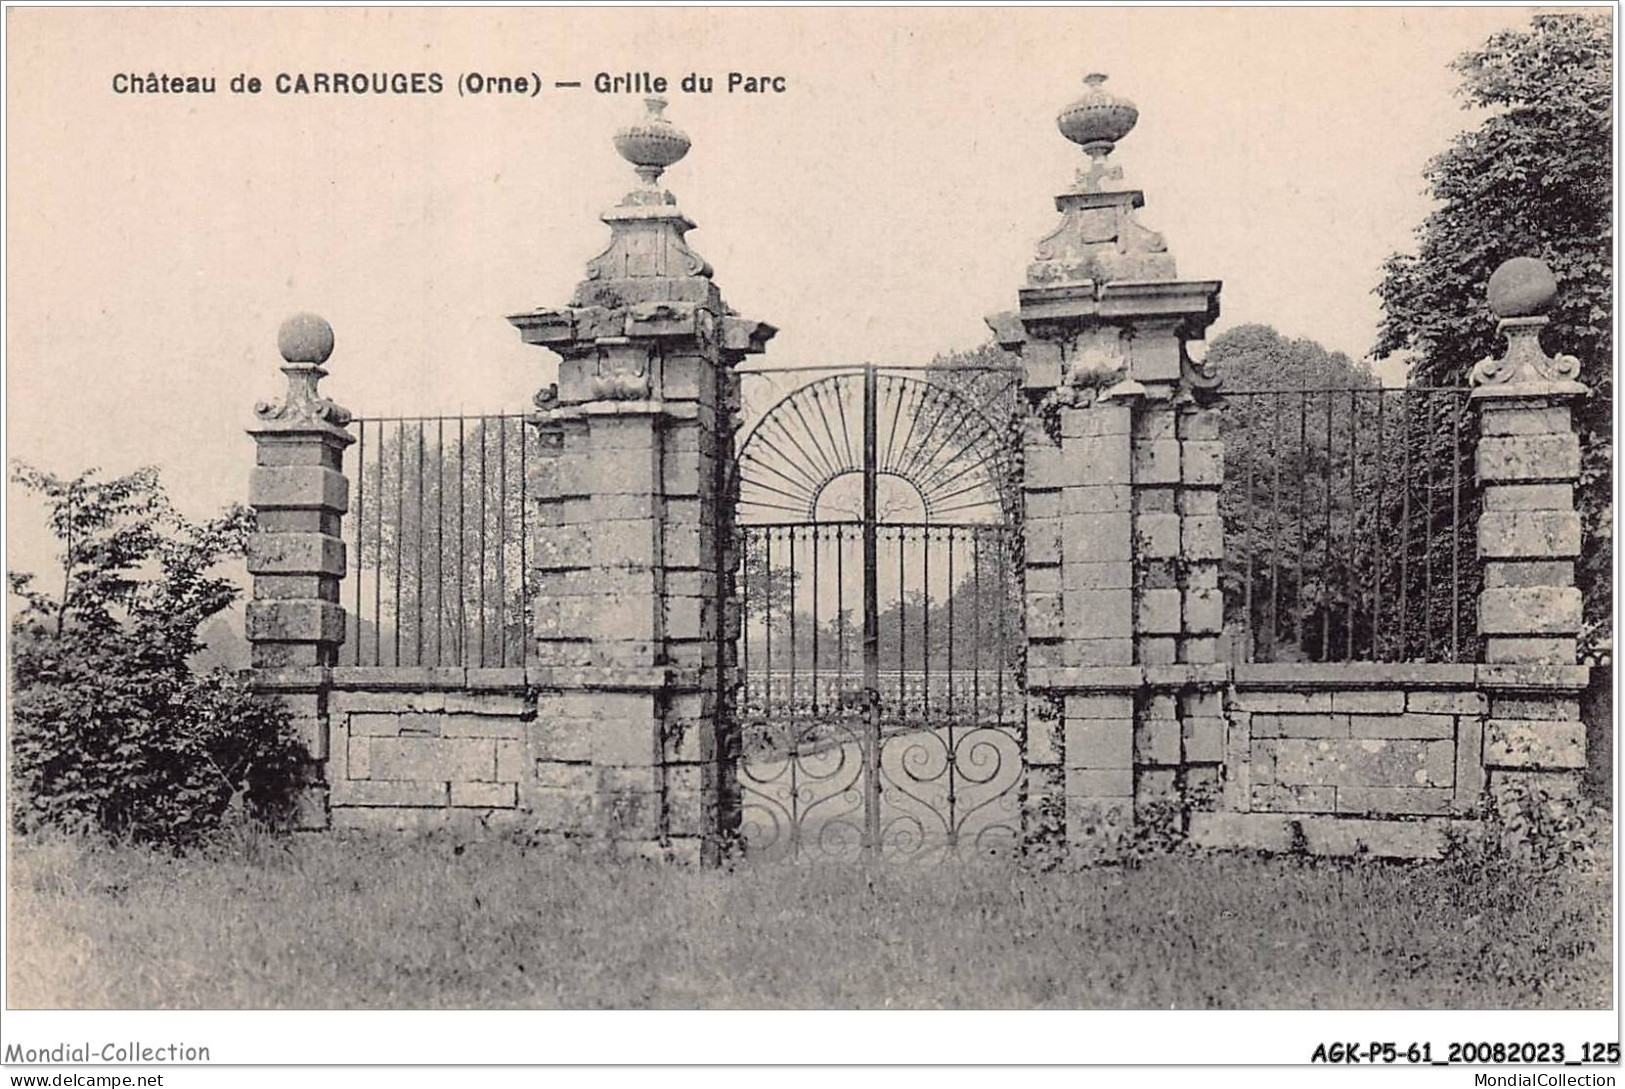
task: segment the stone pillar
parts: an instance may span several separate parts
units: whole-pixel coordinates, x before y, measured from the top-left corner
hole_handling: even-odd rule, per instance
[[[725,689],[720,642],[719,561],[723,554],[719,461],[730,456],[738,389],[729,368],[748,353],[760,352],[775,329],[732,315],[712,281],[712,269],[684,241],[693,225],[657,180],[688,151],[689,139],[661,115],[665,101],[648,99],[649,116],[616,135],[617,150],[635,166],[643,183],[603,217],[613,231],[608,249],[592,261],[569,306],[511,316],[526,342],[549,348],[561,357],[557,386],[540,399],[540,423],[558,444],[537,552],[539,700],[528,743],[534,770],[522,799],[542,831],[597,839],[618,853],[714,862],[738,819],[726,806],[729,747],[717,698]]]
[[[1204,406],[1214,385],[1183,349],[1217,317],[1218,281],[1181,281],[1161,236],[1142,227],[1135,216],[1145,199],[1139,190],[1102,188],[1122,171],[1105,160],[1138,119],[1134,105],[1103,91],[1104,76],[1090,75],[1088,94],[1061,112],[1058,127],[1092,157],[1073,189],[1055,198],[1063,221],[1038,246],[1015,312],[988,319],[1003,347],[1021,353],[1033,416],[1025,453],[1030,797],[1052,812],[1064,809],[1068,840],[1080,846],[1109,840],[1129,826],[1136,798],[1173,797],[1181,784],[1187,714],[1201,716],[1199,744],[1216,764],[1220,747],[1207,733],[1223,723],[1219,688],[1195,692],[1182,682],[1146,687],[1148,669],[1214,661],[1220,624],[1217,573],[1220,545],[1216,489],[1222,478],[1215,420]]]
[[[1572,493],[1579,476],[1579,444],[1571,419],[1571,402],[1589,392],[1579,381],[1579,361],[1570,355],[1547,356],[1539,338],[1558,285],[1549,268],[1530,257],[1506,261],[1489,280],[1488,296],[1508,346],[1501,359],[1485,358],[1471,372],[1471,402],[1479,414],[1480,437],[1476,455],[1476,476],[1482,500],[1477,539],[1484,581],[1478,606],[1486,665],[1528,665],[1534,669],[1508,668],[1486,674],[1511,679],[1492,686],[1483,747],[1492,795],[1511,784],[1530,786],[1551,794],[1572,795],[1585,765],[1585,729],[1580,717],[1576,643],[1582,616],[1581,594],[1574,584],[1574,561],[1581,549],[1581,524]],[[1528,680],[1530,687],[1519,689],[1516,679]]]
[[[282,404],[259,403],[255,409],[258,422],[249,431],[256,443],[256,465],[250,482],[250,503],[257,515],[257,529],[248,542],[247,567],[252,577],[252,599],[247,605],[245,621],[256,690],[279,695],[291,714],[308,757],[297,817],[301,827],[326,827],[327,797],[324,768],[328,755],[327,674],[345,637],[346,617],[340,602],[340,585],[346,571],[346,547],[341,535],[341,519],[347,508],[348,484],[342,467],[343,450],[354,440],[347,430],[350,413],[319,394],[317,387],[335,343],[331,326],[315,315],[301,313],[284,322],[277,338],[289,386]]]

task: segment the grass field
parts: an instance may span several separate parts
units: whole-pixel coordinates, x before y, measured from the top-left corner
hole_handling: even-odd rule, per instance
[[[243,834],[185,858],[61,839],[10,839],[9,974],[11,1006],[93,1008],[903,1007],[908,1008],[1606,1008],[1610,999],[1610,879],[1606,873],[1566,873],[1552,879],[1451,861],[1427,865],[1355,864],[1232,855],[1161,857],[1137,867],[1041,872],[995,863],[931,869],[742,865],[730,872],[594,863],[500,842],[329,835],[279,838]]]

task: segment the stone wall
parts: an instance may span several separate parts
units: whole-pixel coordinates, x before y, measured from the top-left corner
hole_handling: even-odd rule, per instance
[[[1482,421],[1479,452],[1482,664],[1353,663],[1257,665],[1223,661],[1220,383],[1186,352],[1218,316],[1218,281],[1179,279],[1162,237],[1138,225],[1139,190],[1103,190],[1103,158],[1056,202],[1063,223],[1039,245],[1016,311],[989,319],[1000,343],[1020,355],[1031,414],[1024,442],[1027,746],[1026,826],[1032,835],[1081,846],[1109,846],[1149,812],[1175,813],[1199,844],[1411,856],[1436,854],[1449,830],[1519,789],[1571,794],[1585,765],[1586,738],[1578,707],[1590,673],[1574,663],[1581,610],[1572,567],[1583,541],[1572,501],[1579,456],[1568,405],[1586,392],[1572,357],[1547,357],[1538,339],[1557,284],[1539,262],[1509,262],[1489,285],[1508,350],[1474,368],[1472,402]],[[290,320],[280,338],[289,390],[282,404],[259,406],[252,497],[262,523],[248,555],[255,582],[248,627],[260,689],[286,700],[308,754],[302,818],[309,827],[431,827],[447,823],[518,824],[537,835],[598,842],[614,853],[714,863],[732,843],[739,826],[735,686],[731,473],[740,396],[734,366],[763,349],[774,328],[733,314],[685,237],[692,225],[657,179],[689,143],[650,103],[651,117],[620,135],[642,183],[604,216],[613,236],[568,305],[513,315],[524,340],[560,355],[559,381],[536,398],[542,453],[528,469],[539,529],[530,584],[539,589],[526,669],[336,668],[343,615],[346,413],[316,391],[334,342],[326,323],[307,315]]]
[[[529,751],[536,715],[536,701],[523,669],[364,668],[334,668],[328,698],[329,754],[328,771],[332,826],[339,828],[427,828],[449,823],[510,823],[520,814],[520,792],[534,790],[536,777]]]
[[[1191,815],[1192,836],[1205,845],[1283,850],[1295,847],[1322,854],[1368,853],[1405,857],[1433,855],[1444,845],[1446,830],[1471,825],[1506,780],[1535,778],[1550,795],[1571,795],[1579,784],[1575,772],[1584,765],[1583,726],[1578,720],[1578,695],[1587,682],[1587,669],[1572,666],[1379,663],[1238,665],[1227,701],[1225,788],[1217,810]]]

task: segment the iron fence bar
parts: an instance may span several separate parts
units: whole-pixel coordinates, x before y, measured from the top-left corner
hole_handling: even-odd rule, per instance
[[[437,519],[436,576],[436,626],[435,655],[437,667],[444,665],[444,644],[445,632],[444,595],[445,583],[444,572],[445,558],[444,535],[445,459],[444,416],[437,419],[436,467],[437,473],[436,515]]]
[[[418,482],[417,545],[415,560],[416,599],[415,603],[415,652],[414,665],[422,666],[423,662],[423,602],[424,594],[423,571],[424,520],[425,498],[424,491],[425,447],[424,424],[420,419],[417,424],[417,478]]]
[[[520,585],[519,621],[520,631],[520,665],[530,656],[529,619],[527,532],[530,510],[528,466],[528,449],[531,433],[521,423],[519,446],[520,461],[519,502]]]
[[[404,495],[406,491],[404,421],[397,423],[396,447],[397,453],[396,506],[394,525],[395,564],[393,622],[394,665],[398,667],[402,664],[400,658],[402,615],[401,600],[403,560],[403,539],[402,528],[404,517]]]
[[[797,585],[796,555],[797,527],[790,527],[788,531],[788,571],[787,594],[789,598],[786,609],[789,628],[789,678],[788,701],[793,716],[799,711],[799,697],[797,683],[797,653],[795,600]]]
[[[921,720],[929,724],[929,715],[931,684],[931,641],[930,634],[931,592],[930,579],[931,529],[922,530],[921,545],[923,599],[922,604],[922,655],[923,685],[921,701]],[[949,682],[951,694],[952,677],[950,671]],[[950,566],[950,592],[952,583]],[[951,710],[951,697],[950,693],[950,714]]]
[[[750,555],[754,534],[747,528],[739,533],[739,608],[740,620],[741,664],[746,685],[743,695],[746,708],[751,708],[750,682],[752,677],[750,649],[750,624],[751,620],[750,599]]]
[[[1008,593],[1008,584],[1001,583],[998,596],[997,615],[998,652],[996,662],[996,709],[997,719],[1001,724],[1004,720],[1004,672],[1007,654],[1005,616],[1005,606]],[[1011,543],[1010,534],[1001,529],[997,538],[999,545],[999,563],[998,568],[1001,572],[1009,570],[1007,551]],[[1022,593],[1025,597],[1025,570],[1023,565],[1020,574]]]
[[[1373,602],[1372,643],[1373,660],[1385,660],[1382,648],[1382,601],[1383,569],[1387,555],[1384,537],[1387,510],[1385,492],[1389,447],[1386,428],[1386,404],[1388,399],[1386,391],[1378,391],[1376,398],[1377,473],[1376,482],[1375,513],[1373,524],[1372,585]]]
[[[1401,521],[1403,541],[1400,553],[1399,608],[1399,635],[1398,660],[1404,661],[1409,659],[1408,625],[1409,615],[1409,573],[1411,544],[1411,517],[1410,504],[1412,484],[1411,469],[1411,438],[1414,424],[1413,411],[1414,406],[1410,390],[1403,393],[1404,419],[1402,430],[1402,481],[1401,485],[1402,507]]]
[[[947,712],[950,724],[950,742],[952,738],[951,725],[956,713],[955,676],[955,554],[958,541],[957,527],[948,527],[947,576],[948,583],[947,598],[947,652],[946,656],[948,685],[947,700]]]
[[[487,438],[488,428],[486,421],[482,420],[479,427],[479,435],[478,540],[478,609],[479,629],[477,663],[482,669],[486,664],[487,599],[486,594],[486,556],[487,500],[488,482],[487,478],[488,450]]]
[[[1274,660],[1280,635],[1279,615],[1280,599],[1279,526],[1280,491],[1280,437],[1281,395],[1278,391],[1273,398],[1271,417],[1271,457],[1272,467],[1270,533],[1270,606],[1266,652],[1269,660]]]
[[[356,624],[355,628],[354,663],[358,668],[361,664],[363,632],[362,589],[365,565],[364,542],[363,533],[365,521],[366,432],[366,420],[358,420],[358,451],[356,545],[356,582],[354,590]]]
[[[773,551],[772,547],[774,528],[768,527],[764,533],[765,555],[763,586],[765,616],[764,651],[766,656],[764,702],[765,707],[772,709],[773,677],[773,667],[772,640],[774,623],[773,602]]]
[[[374,587],[374,617],[375,627],[374,650],[374,666],[380,666],[383,638],[381,614],[383,574],[383,516],[385,471],[384,442],[386,431],[381,423],[379,427],[377,460],[378,470],[378,494],[375,538],[376,544],[376,557]]]
[[[792,825],[796,832],[795,840],[797,854],[800,848],[801,813],[800,800],[800,745],[802,738],[802,722],[796,714],[794,678],[794,614],[795,592],[793,580],[786,587],[786,611],[790,624],[791,654],[791,675],[788,694],[784,702],[785,715],[783,719],[788,735],[791,807],[792,811]],[[792,569],[794,561],[794,527],[788,527],[787,534]],[[772,554],[769,550],[769,572],[771,573]],[[769,676],[773,665],[769,659]]]
[[[1461,663],[1461,539],[1458,534],[1461,529],[1461,395],[1454,393],[1450,399],[1457,416],[1449,432],[1449,661]]]
[[[971,444],[985,437],[996,436],[991,428],[984,427],[969,438],[964,446],[934,471],[932,476],[922,482],[925,488],[935,492],[939,492],[979,469],[985,468],[996,455],[991,449],[984,448],[979,454],[972,452]],[[950,466],[963,458],[969,462],[952,475],[944,476]],[[954,495],[963,494],[955,491]]]
[[[973,536],[972,569],[973,597],[973,628],[975,635],[973,642],[973,671],[972,675],[974,718],[979,721],[983,716],[980,685],[981,653],[984,636],[982,629],[982,612],[980,566],[981,555],[986,543],[984,534],[977,530]]]
[[[1331,661],[1330,628],[1330,588],[1332,557],[1332,486],[1333,414],[1332,391],[1328,389],[1325,394],[1326,406],[1326,440],[1324,506],[1324,535],[1323,554],[1324,564],[1321,576],[1321,661]]]
[[[837,630],[837,690],[844,695],[846,688],[847,647],[846,642],[847,623],[844,605],[844,577],[845,525],[837,525],[836,530],[835,554],[836,558]]]
[[[1244,658],[1249,662],[1254,660],[1254,646],[1257,636],[1256,627],[1253,622],[1254,594],[1253,577],[1255,558],[1252,542],[1254,498],[1254,457],[1248,456],[1243,493],[1243,512],[1244,570],[1242,619],[1244,639]],[[1254,404],[1250,398],[1245,404],[1249,419],[1253,414]]]
[[[1348,492],[1349,509],[1348,516],[1348,565],[1344,581],[1346,598],[1345,607],[1345,660],[1355,660],[1355,613],[1357,548],[1356,537],[1358,514],[1356,484],[1359,420],[1357,391],[1352,388],[1349,392],[1349,469]]]
[[[947,561],[947,741],[946,764],[948,814],[947,835],[950,851],[957,846],[955,731],[955,681],[954,640],[955,636],[954,575],[956,529],[949,526]],[[928,660],[930,649],[927,639],[926,656]],[[929,595],[924,606],[929,613]],[[926,547],[929,552],[929,541]]]
[[[877,406],[878,381],[875,368],[871,365],[864,370],[863,406],[864,442],[863,482],[864,628],[864,660],[866,699],[865,773],[864,777],[865,849],[877,855],[880,847],[879,740],[879,675],[877,493],[878,475],[876,461],[878,433]]]
[[[467,657],[468,630],[467,626],[466,553],[467,534],[466,519],[467,504],[466,499],[466,434],[465,419],[458,416],[458,518],[457,577],[458,619],[457,666],[467,666]]]
[[[1295,550],[1296,606],[1293,610],[1294,620],[1293,641],[1301,648],[1303,644],[1307,602],[1304,584],[1304,562],[1306,549],[1307,481],[1309,464],[1307,419],[1308,413],[1308,393],[1299,391],[1299,433],[1297,477],[1298,487],[1297,491],[1296,546]]]
[[[936,364],[841,364],[811,366],[789,365],[763,365],[738,368],[734,373],[740,376],[752,376],[778,374],[817,374],[827,376],[838,374],[860,374],[872,365],[876,368],[884,378],[896,373],[924,372],[941,373],[947,370],[956,372],[997,373],[1019,376],[1025,372],[1020,366],[992,364],[954,364],[950,369]]]
[[[897,613],[898,637],[898,708],[900,713],[907,716],[907,652],[906,553],[904,530],[901,526],[895,530],[897,543],[898,601]]]
[[[497,551],[496,549],[498,664],[505,667],[508,663],[507,657],[506,622],[507,591],[505,561],[505,545],[507,534],[507,440],[506,417],[499,417],[498,456]]]
[[[812,658],[811,707],[812,713],[816,716],[819,709],[820,664],[820,644],[822,635],[819,622],[819,571],[822,565],[820,554],[820,530],[816,522],[811,526],[812,548],[811,564],[812,574]]]
[[[1435,422],[1434,400],[1426,397],[1427,418],[1425,431],[1427,463],[1426,480],[1427,505],[1424,540],[1425,574],[1425,591],[1423,652],[1424,656],[1430,655],[1435,642],[1433,559],[1435,468],[1434,462]]]
[[[954,462],[967,455],[970,442],[980,438],[990,430],[985,423],[970,417],[963,411],[953,412],[961,404],[958,394],[950,394],[933,385],[930,389],[937,391],[937,399],[941,401],[941,409],[927,439],[934,438],[945,420],[947,425],[935,447],[926,452],[925,440],[923,440],[910,467],[910,475],[930,467],[956,438],[965,439],[958,452],[937,467],[924,482],[931,487]],[[983,430],[973,432],[967,440],[964,429],[969,425],[975,427],[979,422]],[[949,419],[951,413],[955,418]]]

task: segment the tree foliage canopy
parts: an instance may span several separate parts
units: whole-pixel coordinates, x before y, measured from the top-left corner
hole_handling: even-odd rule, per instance
[[[22,831],[48,825],[179,847],[216,825],[235,797],[266,815],[285,802],[296,762],[296,750],[282,709],[255,697],[238,676],[221,670],[195,675],[187,661],[202,648],[198,626],[231,605],[239,588],[214,568],[226,556],[242,553],[253,512],[235,506],[216,518],[196,524],[173,510],[151,468],[107,481],[91,470],[66,480],[21,464],[12,475],[16,483],[46,500],[49,526],[63,547],[56,591],[39,588],[31,574],[12,573],[9,587],[23,604],[12,620],[12,821]]]
[[[1462,385],[1476,360],[1502,351],[1484,293],[1489,276],[1502,261],[1520,255],[1538,256],[1552,266],[1561,288],[1545,338],[1548,349],[1577,355],[1592,396],[1575,411],[1582,449],[1582,482],[1577,495],[1587,536],[1577,578],[1586,594],[1588,630],[1583,644],[1591,655],[1608,655],[1607,619],[1611,601],[1612,235],[1612,39],[1610,12],[1536,15],[1527,28],[1502,31],[1455,62],[1465,107],[1491,111],[1481,125],[1462,134],[1426,167],[1429,192],[1440,204],[1419,226],[1417,252],[1390,257],[1377,290],[1384,312],[1374,355],[1408,355],[1413,384]]]
[[[1471,631],[1476,566],[1471,561],[1470,421],[1462,395],[1382,388],[1366,366],[1306,338],[1289,339],[1268,325],[1250,324],[1229,329],[1212,340],[1205,362],[1225,379],[1219,422],[1225,445],[1225,484],[1219,501],[1227,538],[1222,570],[1228,620],[1251,639],[1251,652],[1258,660],[1334,660],[1345,656],[1447,661],[1472,650],[1458,637]]]

